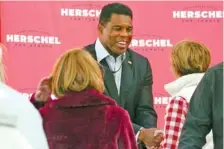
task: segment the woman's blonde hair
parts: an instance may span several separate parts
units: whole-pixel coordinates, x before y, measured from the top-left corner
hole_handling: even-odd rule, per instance
[[[181,41],[174,46],[171,53],[171,64],[174,71],[178,76],[188,75],[189,74],[196,73],[200,73],[204,72],[208,69],[211,60],[210,51],[206,46],[201,43],[189,40],[185,40]]]
[[[5,74],[4,66],[3,61],[3,51],[4,47],[0,42],[0,82],[4,82],[5,80],[4,74]]]
[[[70,50],[61,56],[57,61],[53,69],[52,74],[52,80],[51,85],[52,91],[55,95],[55,96],[59,97],[63,96],[66,92],[75,91],[80,91],[84,90],[88,88],[94,88],[100,92],[102,93],[104,90],[104,83],[102,74],[99,66],[96,60],[85,50],[76,48],[77,49],[74,49]]]

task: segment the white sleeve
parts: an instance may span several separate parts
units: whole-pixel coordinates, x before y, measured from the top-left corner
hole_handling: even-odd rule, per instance
[[[39,112],[33,105],[29,100],[20,93],[15,90],[4,84],[0,83],[0,122],[2,123],[6,123],[6,125],[10,125],[15,128],[19,130],[20,132],[27,140],[34,149],[49,149],[46,136],[43,127],[42,120],[41,116]]]

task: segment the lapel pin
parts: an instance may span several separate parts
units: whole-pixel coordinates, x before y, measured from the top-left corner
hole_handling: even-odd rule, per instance
[[[130,64],[132,64],[132,62],[130,61],[127,62]]]

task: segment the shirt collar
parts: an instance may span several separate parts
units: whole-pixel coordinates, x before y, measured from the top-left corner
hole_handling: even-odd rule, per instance
[[[100,41],[99,38],[96,40],[95,46],[96,56],[98,62],[99,62],[105,58],[109,56],[110,56],[109,52],[106,50]],[[125,58],[125,52],[123,55],[118,56],[120,57],[121,56],[122,60],[126,59]]]
[[[100,41],[99,38],[96,40],[95,47],[95,48],[97,60],[99,62],[105,58],[110,55],[106,49],[104,47]]]

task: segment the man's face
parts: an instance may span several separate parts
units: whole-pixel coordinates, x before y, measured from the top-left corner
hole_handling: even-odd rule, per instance
[[[114,55],[120,55],[124,53],[128,48],[131,42],[133,33],[132,32],[132,28],[133,28],[132,24],[132,20],[131,17],[126,15],[112,14],[110,21],[103,25],[101,24],[99,24],[98,28],[100,36],[99,36],[101,40],[102,43],[109,52]]]

